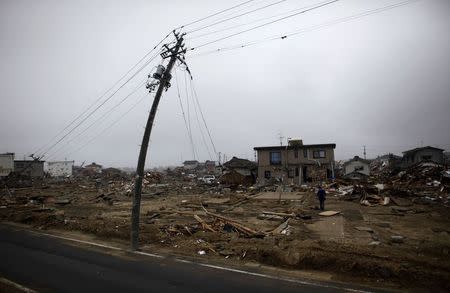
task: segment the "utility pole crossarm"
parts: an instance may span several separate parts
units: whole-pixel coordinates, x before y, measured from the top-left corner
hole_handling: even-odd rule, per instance
[[[174,32],[174,34],[177,40],[176,44],[173,48],[169,48],[166,44],[165,46],[167,50],[165,53],[171,53],[169,62],[160,80],[159,86],[155,96],[145,129],[140,150],[135,179],[135,190],[133,199],[131,225],[131,250],[137,250],[139,246],[139,226],[140,210],[142,187],[146,157],[153,124],[156,114],[158,105],[164,89],[169,84],[171,77],[171,71],[179,54],[183,54],[183,50],[179,50],[183,47],[183,38],[184,34],[180,35]],[[168,58],[169,56],[165,55],[163,58]]]

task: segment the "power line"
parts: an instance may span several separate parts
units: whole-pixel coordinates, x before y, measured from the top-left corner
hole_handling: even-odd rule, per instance
[[[201,116],[202,119],[206,129],[211,143],[215,154],[217,155],[217,151],[211,135],[211,133],[208,127],[201,108],[196,90],[192,79],[191,80],[191,86],[193,90],[196,103],[197,103]]]
[[[310,11],[315,10],[334,3],[339,1],[341,0],[333,0],[325,3],[321,4],[315,6],[301,11],[272,21],[253,27],[239,32],[234,33],[224,37],[219,38],[215,40],[207,42],[203,44],[187,49],[190,50],[194,50],[211,44],[219,41],[223,40],[254,30],[274,23],[293,17]]]
[[[210,159],[211,160],[213,160],[213,158],[211,155],[211,153],[205,138],[204,133],[202,129],[202,126],[200,122],[198,113],[200,110],[200,108],[199,107],[199,111],[197,111],[197,106],[194,100],[193,105],[194,103],[194,110],[198,127],[199,127],[199,132],[200,132],[203,143]],[[190,83],[191,95],[192,99],[194,99],[194,94],[192,84],[192,80]],[[185,73],[186,74],[187,74],[186,70]]]
[[[241,7],[240,9],[233,10],[229,12],[224,14],[221,16],[217,18],[212,19],[209,23],[213,23],[213,22],[225,19],[242,12],[263,2],[272,1],[274,0],[259,0],[250,3],[244,8],[245,7]]]
[[[292,36],[314,31],[326,28],[333,25],[349,22],[363,17],[379,13],[399,7],[404,6],[413,2],[420,1],[418,0],[409,0],[401,2],[366,11],[356,14],[341,18],[336,19],[319,24],[304,28],[293,31],[289,33],[269,37],[244,43],[203,52],[195,55],[190,55],[190,59],[191,58],[232,50],[239,49],[271,41],[279,40],[283,40],[287,38]]]
[[[55,155],[67,145],[72,142],[83,134],[92,127],[92,126],[97,125],[103,121],[118,107],[130,97],[145,85],[146,81],[144,80],[145,81],[139,83],[137,87],[134,89],[126,96],[106,112],[101,116],[95,120],[84,129],[75,136],[69,140],[58,149],[55,151],[53,156]]]
[[[149,60],[143,65],[130,77],[115,91],[105,100],[93,110],[85,117],[72,128],[63,136],[50,147],[46,149],[46,150],[40,157],[42,158],[52,149],[69,135],[91,116],[101,107],[107,102],[122,88],[132,79],[139,73],[151,62],[159,55],[159,51],[158,54],[156,54]]]
[[[92,103],[80,114],[67,125],[53,137],[49,140],[49,142],[34,152],[36,154],[40,152],[48,146],[51,142],[52,141],[60,135],[72,125],[80,118],[90,109],[96,104],[104,97],[106,96],[106,94],[112,90],[133,70],[146,58],[166,39],[170,36],[171,33],[169,33],[159,42],[148,52],[134,65],[123,75],[107,90],[97,99]]]
[[[276,2],[260,7],[255,9],[232,17],[217,21],[211,24],[203,26],[204,27],[197,28],[187,32],[187,34],[188,34],[205,29],[215,25],[223,23],[233,19],[238,18],[245,15],[273,6],[287,1],[288,0],[281,0]]]
[[[179,84],[177,73],[177,71],[175,68],[175,74],[177,90],[178,97],[181,109],[184,122],[188,137],[193,154],[194,152],[194,145],[192,136],[190,130],[189,132],[188,124],[186,118],[182,101],[180,93]]]
[[[254,0],[250,0],[246,1],[231,7],[220,11],[207,16],[196,20],[189,23],[183,25],[177,28],[178,29],[180,29],[202,21],[210,18],[216,16],[225,12],[233,9],[244,5],[251,2],[256,1]]]
[[[198,35],[195,35],[188,38],[185,39],[187,40],[191,40],[214,34],[225,31],[233,29],[239,27],[245,26],[265,20],[284,15],[307,8],[312,6],[314,5],[308,5],[306,6],[305,6],[280,13],[276,14],[266,17],[261,18],[248,22],[239,24],[209,32]]]
[[[193,138],[192,137],[192,131],[190,113],[190,107],[189,96],[187,78],[187,76],[186,73],[184,77],[185,85],[186,98],[188,123],[189,134],[191,138],[192,142],[193,150],[193,154],[195,160],[196,158],[196,154],[198,158],[198,152],[197,154]]]
[[[69,156],[79,151],[91,143],[96,139],[102,135],[116,124],[124,117],[130,112],[139,104],[141,103],[143,99],[147,96],[146,92],[136,103],[132,105],[132,107],[128,109],[125,113],[120,116],[112,123],[106,128],[98,134],[94,136],[94,137],[84,144],[79,148],[74,151],[70,152],[67,156]]]

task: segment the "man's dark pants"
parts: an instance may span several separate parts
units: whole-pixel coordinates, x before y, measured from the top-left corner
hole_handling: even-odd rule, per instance
[[[324,210],[324,207],[325,199],[319,199],[320,203],[320,210]]]

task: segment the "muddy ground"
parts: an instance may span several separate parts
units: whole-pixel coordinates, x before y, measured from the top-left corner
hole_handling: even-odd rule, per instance
[[[398,289],[450,290],[450,235],[450,215],[448,207],[437,204],[418,204],[407,198],[403,198],[394,205],[361,206],[358,201],[346,201],[332,194],[327,197],[326,209],[341,212],[333,216],[320,216],[314,192],[298,192],[282,193],[280,201],[278,192],[251,194],[233,192],[229,194],[156,195],[144,196],[141,208],[141,227],[140,242],[143,249],[212,260],[219,259],[235,263],[257,262],[262,264],[291,269],[314,270],[332,273],[336,280],[361,282]],[[123,193],[113,193],[100,190],[93,185],[86,186],[75,183],[61,183],[41,186],[3,190],[0,196],[0,220],[28,224],[37,229],[58,229],[86,232],[105,239],[129,239],[131,198]],[[256,233],[247,233],[238,229],[239,225]],[[217,218],[213,215],[218,215],[234,222]],[[204,223],[199,222],[193,215],[199,216]],[[278,216],[269,213],[283,214]]]

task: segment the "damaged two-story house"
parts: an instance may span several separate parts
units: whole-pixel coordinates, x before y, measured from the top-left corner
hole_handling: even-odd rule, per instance
[[[429,146],[424,146],[426,147],[421,147],[409,150],[403,152],[402,166],[406,168],[423,161],[429,161],[434,162],[440,164],[444,164],[444,158],[443,149]]]
[[[257,151],[258,167],[258,181],[263,182],[274,179],[281,180],[288,184],[303,184],[309,182],[319,182],[330,178],[334,178],[334,150],[337,144],[311,144],[309,145],[303,144],[302,140],[289,140],[287,146],[273,146],[253,147]]]
[[[351,179],[363,179],[367,178],[370,174],[370,161],[363,159],[358,156],[355,156],[354,158],[344,163],[344,167],[343,172],[344,177]]]

